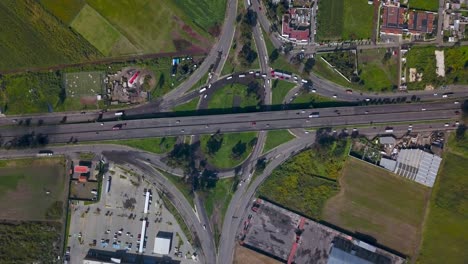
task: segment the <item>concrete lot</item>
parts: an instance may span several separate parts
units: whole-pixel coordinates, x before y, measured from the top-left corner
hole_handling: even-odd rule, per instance
[[[137,235],[141,234],[143,219],[147,218],[147,226],[146,233],[147,241],[143,254],[158,256],[153,253],[155,237],[158,231],[173,232],[173,238],[169,256],[175,259],[182,260],[182,263],[194,263],[186,253],[193,253],[193,249],[189,244],[173,216],[163,207],[162,202],[158,196],[158,190],[148,183],[142,180],[141,176],[122,165],[111,164],[109,171],[104,177],[101,198],[99,202],[89,205],[85,205],[81,202],[71,207],[72,213],[68,244],[71,248],[71,263],[81,263],[90,248],[112,251],[127,249],[131,253],[137,253],[139,240]],[[148,213],[144,214],[145,197],[144,193],[145,189],[152,189],[152,200],[150,204]],[[182,258],[174,257],[175,249],[179,244],[179,239],[183,239],[181,248]],[[106,193],[107,181],[108,177],[112,178],[109,192]],[[95,239],[96,245],[92,245]]]

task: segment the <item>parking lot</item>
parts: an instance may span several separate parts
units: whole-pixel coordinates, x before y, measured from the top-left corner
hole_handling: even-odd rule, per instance
[[[87,205],[83,202],[79,202],[70,207],[71,215],[71,220],[68,245],[70,249],[71,263],[81,263],[90,248],[109,251],[123,250],[135,254],[139,252],[139,237],[144,236],[144,246],[142,254],[158,256],[153,252],[156,234],[160,231],[173,233],[169,256],[175,259],[182,260],[182,263],[193,263],[189,255],[194,252],[173,216],[163,206],[158,194],[158,190],[147,182],[142,180],[142,176],[121,165],[110,164],[110,169],[104,176],[100,201],[96,203]],[[144,214],[145,200],[145,194],[148,189],[152,194],[149,200],[148,213]],[[142,234],[142,224],[146,219],[146,235]],[[181,254],[175,254],[179,245]],[[109,187],[107,182],[110,176],[111,180]]]

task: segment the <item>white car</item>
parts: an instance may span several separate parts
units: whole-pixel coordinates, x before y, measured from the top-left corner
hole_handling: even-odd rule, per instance
[[[454,104],[459,104],[459,102],[457,101],[455,101]]]
[[[426,111],[426,109],[424,108],[422,108],[421,111]]]
[[[447,127],[450,125],[447,123],[445,123],[444,126]]]
[[[370,101],[370,98],[366,98],[365,101],[368,102]]]
[[[312,89],[312,93],[316,93],[316,89]]]
[[[336,93],[334,96],[333,94],[333,98],[337,98],[337,97]]]

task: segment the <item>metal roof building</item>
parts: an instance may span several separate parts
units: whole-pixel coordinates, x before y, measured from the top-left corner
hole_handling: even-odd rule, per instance
[[[399,152],[397,159],[396,166],[394,172],[399,175],[429,187],[433,187],[442,159],[437,156],[423,151],[418,149],[404,149]]]
[[[396,167],[396,161],[394,160],[389,159],[385,158],[381,158],[379,165],[384,168],[391,171],[394,171]]]
[[[164,255],[168,255],[170,251],[172,239],[173,234],[171,232],[167,232],[159,231],[157,235],[156,235],[154,247],[153,252],[157,254]]]
[[[389,137],[380,137],[379,140],[380,144],[387,145],[395,145],[396,141],[395,138],[391,137],[387,136]]]

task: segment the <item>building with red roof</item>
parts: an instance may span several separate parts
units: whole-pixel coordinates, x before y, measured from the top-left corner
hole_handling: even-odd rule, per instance
[[[408,9],[404,7],[395,6],[391,5],[384,5],[383,9],[381,30],[381,34],[400,35],[404,33],[409,33],[415,35],[430,33],[434,32],[435,26],[435,13],[424,11],[416,11],[414,10],[408,11]]]
[[[435,18],[435,14],[430,12],[420,11],[410,11],[408,15],[408,31],[412,34],[421,34],[432,33],[434,30]]]
[[[381,32],[387,34],[402,34],[407,28],[406,24],[405,23],[405,15],[406,9],[404,8],[399,7],[395,6],[384,6],[383,9]]]
[[[293,41],[307,42],[309,40],[310,32],[310,9],[306,8],[290,8],[287,13],[283,15],[282,24],[282,36],[289,39]]]

